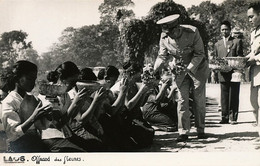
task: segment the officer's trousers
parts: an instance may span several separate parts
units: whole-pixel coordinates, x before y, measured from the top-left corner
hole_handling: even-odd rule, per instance
[[[190,117],[191,114],[189,110],[189,100],[190,90],[193,90],[193,96],[194,104],[193,106],[195,118],[195,127],[197,128],[197,132],[200,133],[204,133],[205,123],[206,105],[205,88],[205,83],[200,83],[199,85],[195,86],[197,82],[194,82],[188,74],[187,74],[184,79],[182,83],[178,88],[178,104],[177,108],[178,112],[178,128],[179,134],[188,134],[190,130],[191,126]]]

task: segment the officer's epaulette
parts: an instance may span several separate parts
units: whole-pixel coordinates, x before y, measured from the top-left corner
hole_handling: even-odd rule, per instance
[[[191,25],[182,24],[179,26],[183,27],[184,30],[188,32],[193,33],[196,31],[196,27]]]

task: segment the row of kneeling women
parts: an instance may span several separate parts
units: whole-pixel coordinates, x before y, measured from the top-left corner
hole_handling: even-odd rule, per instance
[[[6,92],[7,96],[1,101],[2,123],[6,134],[9,152],[79,152],[130,151],[151,146],[154,138],[154,130],[153,126],[163,129],[176,129],[177,122],[176,105],[174,94],[176,89],[167,78],[162,76],[154,81],[147,81],[147,76],[142,75],[143,71],[143,67],[126,63],[124,66],[124,73],[120,80],[118,80],[119,74],[116,67],[110,66],[102,80],[97,80],[94,73],[89,69],[84,69],[80,70],[73,62],[67,61],[61,64],[54,70],[46,74],[46,82],[36,83],[38,68],[35,64],[25,60],[21,60],[16,62],[11,68],[2,73],[1,78],[1,90]],[[146,79],[140,80],[141,76]]]

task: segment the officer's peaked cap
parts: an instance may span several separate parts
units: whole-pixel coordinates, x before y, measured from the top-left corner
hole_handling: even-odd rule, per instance
[[[157,21],[157,24],[166,24],[175,23],[173,22],[177,21],[177,19],[181,16],[179,14],[175,14],[173,15],[167,16]]]

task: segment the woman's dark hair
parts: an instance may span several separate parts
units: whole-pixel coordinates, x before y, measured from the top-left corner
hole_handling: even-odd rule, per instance
[[[97,77],[96,76],[91,68],[85,67],[87,68],[83,68],[80,72],[80,79],[83,80],[93,81],[97,81]]]
[[[103,68],[99,70],[97,77],[99,80],[103,80],[105,76],[106,72],[107,71]]]
[[[50,82],[57,83],[57,82],[59,78],[59,73],[56,71],[52,71],[48,72],[47,76],[47,80]]]
[[[34,63],[24,60],[20,60],[22,61],[18,61],[12,66],[11,71],[5,72],[4,75],[1,75],[1,79],[4,78],[7,80],[8,87],[8,91],[10,91],[14,89],[15,88],[15,84],[18,80],[20,78],[25,75],[26,75],[31,72],[37,72],[38,70],[37,65],[34,64]],[[6,88],[5,91],[7,90]]]
[[[231,23],[229,21],[225,20],[226,21],[223,21],[222,20],[221,25],[226,25],[230,30],[231,28]]]
[[[255,12],[260,12],[260,2],[252,2],[250,3],[249,4],[248,9],[253,8],[253,10],[257,11]]]
[[[114,77],[112,76],[117,77],[120,75],[118,68],[114,67],[116,66],[109,65],[108,67],[107,65],[106,72],[106,77],[110,78],[108,77]]]
[[[57,67],[55,71],[57,71],[59,74],[59,78],[62,80],[64,80],[70,77],[75,75],[80,74],[80,71],[76,65],[76,64],[70,61],[67,61],[63,63]]]

